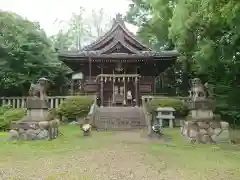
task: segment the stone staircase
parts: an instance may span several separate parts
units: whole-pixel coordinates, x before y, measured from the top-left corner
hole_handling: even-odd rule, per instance
[[[146,127],[145,117],[143,111],[141,107],[101,107],[96,110],[96,113],[94,119],[94,123],[96,126],[98,130],[126,130],[141,129]]]

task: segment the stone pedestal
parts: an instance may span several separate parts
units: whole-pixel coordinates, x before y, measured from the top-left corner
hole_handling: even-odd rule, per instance
[[[52,119],[54,120],[47,121],[41,120],[43,121],[20,121],[12,122],[11,127],[11,129],[9,133],[9,139],[12,140],[34,140],[49,139],[53,139],[57,137],[59,133],[59,129],[60,121],[57,119]]]
[[[217,143],[228,142],[229,136],[229,130],[228,132],[229,125],[227,122],[221,121],[218,117],[218,120],[214,118],[214,112],[213,114],[214,105],[214,101],[211,99],[197,99],[194,101],[189,102],[190,113],[189,114],[185,122],[183,122],[181,129],[181,133],[189,142],[196,143]]]
[[[185,122],[182,123],[181,130],[181,134],[188,140],[193,143],[213,143],[228,142],[229,136],[229,130],[228,132],[229,125],[227,122],[223,122],[220,117],[216,118],[213,113],[215,106],[214,100],[211,97],[213,93],[208,87],[202,84],[200,78],[195,78],[191,80],[191,90],[189,90],[189,96],[191,99],[188,105],[190,112]],[[209,83],[204,83],[207,84]]]
[[[196,143],[219,143],[228,142],[229,138],[229,133],[228,129],[229,125],[227,122],[220,121],[222,122],[211,120],[213,121],[207,121],[207,122],[203,120],[204,121],[185,121],[182,127],[181,128],[181,133],[188,141]]]
[[[9,133],[9,139],[14,140],[28,140],[49,139],[53,139],[57,137],[59,133],[59,126],[60,122],[58,119],[54,119],[54,115],[48,112],[48,102],[46,97],[46,93],[47,79],[43,78],[39,78],[39,84],[35,85],[36,84],[31,84],[30,90],[30,95],[33,95],[28,97],[26,104],[27,110],[27,115],[20,120],[18,121],[12,122],[11,127],[11,129]],[[38,92],[40,95],[40,97],[35,96]]]

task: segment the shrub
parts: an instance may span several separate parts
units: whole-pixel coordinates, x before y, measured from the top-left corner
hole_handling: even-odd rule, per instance
[[[4,107],[1,107],[0,109],[1,109],[0,120],[0,130],[8,130],[10,127],[12,121],[17,121],[24,117],[24,116],[26,112],[26,110],[24,109],[19,109],[5,108],[5,112],[3,112]]]
[[[0,106],[0,117],[2,115],[8,110],[12,108],[11,105],[2,105],[4,106]]]
[[[69,120],[67,121],[75,120],[77,116],[78,117],[83,117],[87,115],[90,109],[93,102],[93,97],[91,96],[77,96],[73,97],[70,97],[68,98],[61,104],[59,106],[56,110],[57,115],[62,116],[63,116]]]
[[[165,98],[163,99],[154,99],[147,104],[147,106],[148,112],[153,113],[151,114],[156,113],[156,109],[159,107],[171,107],[175,109],[176,110],[175,115],[177,117],[183,117],[187,116],[189,111],[188,107],[186,103],[179,99],[171,98]]]

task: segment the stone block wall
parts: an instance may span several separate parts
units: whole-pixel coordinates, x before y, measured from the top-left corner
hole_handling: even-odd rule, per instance
[[[219,143],[228,142],[229,138],[229,132],[228,127],[229,129],[229,125],[227,122],[221,121],[217,121],[211,120],[213,121],[186,121],[182,124],[181,131],[181,135],[182,135],[189,141],[193,143]]]
[[[37,140],[48,139],[48,138],[52,139],[57,137],[59,132],[59,120],[51,120],[53,121],[49,121],[31,122],[13,122],[13,125],[10,131],[9,132],[9,140]]]

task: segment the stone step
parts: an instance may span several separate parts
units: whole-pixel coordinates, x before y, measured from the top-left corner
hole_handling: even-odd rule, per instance
[[[102,107],[97,110],[95,117],[95,124],[99,130],[122,130],[141,129],[145,127],[146,127],[145,117],[144,115],[141,107]]]

